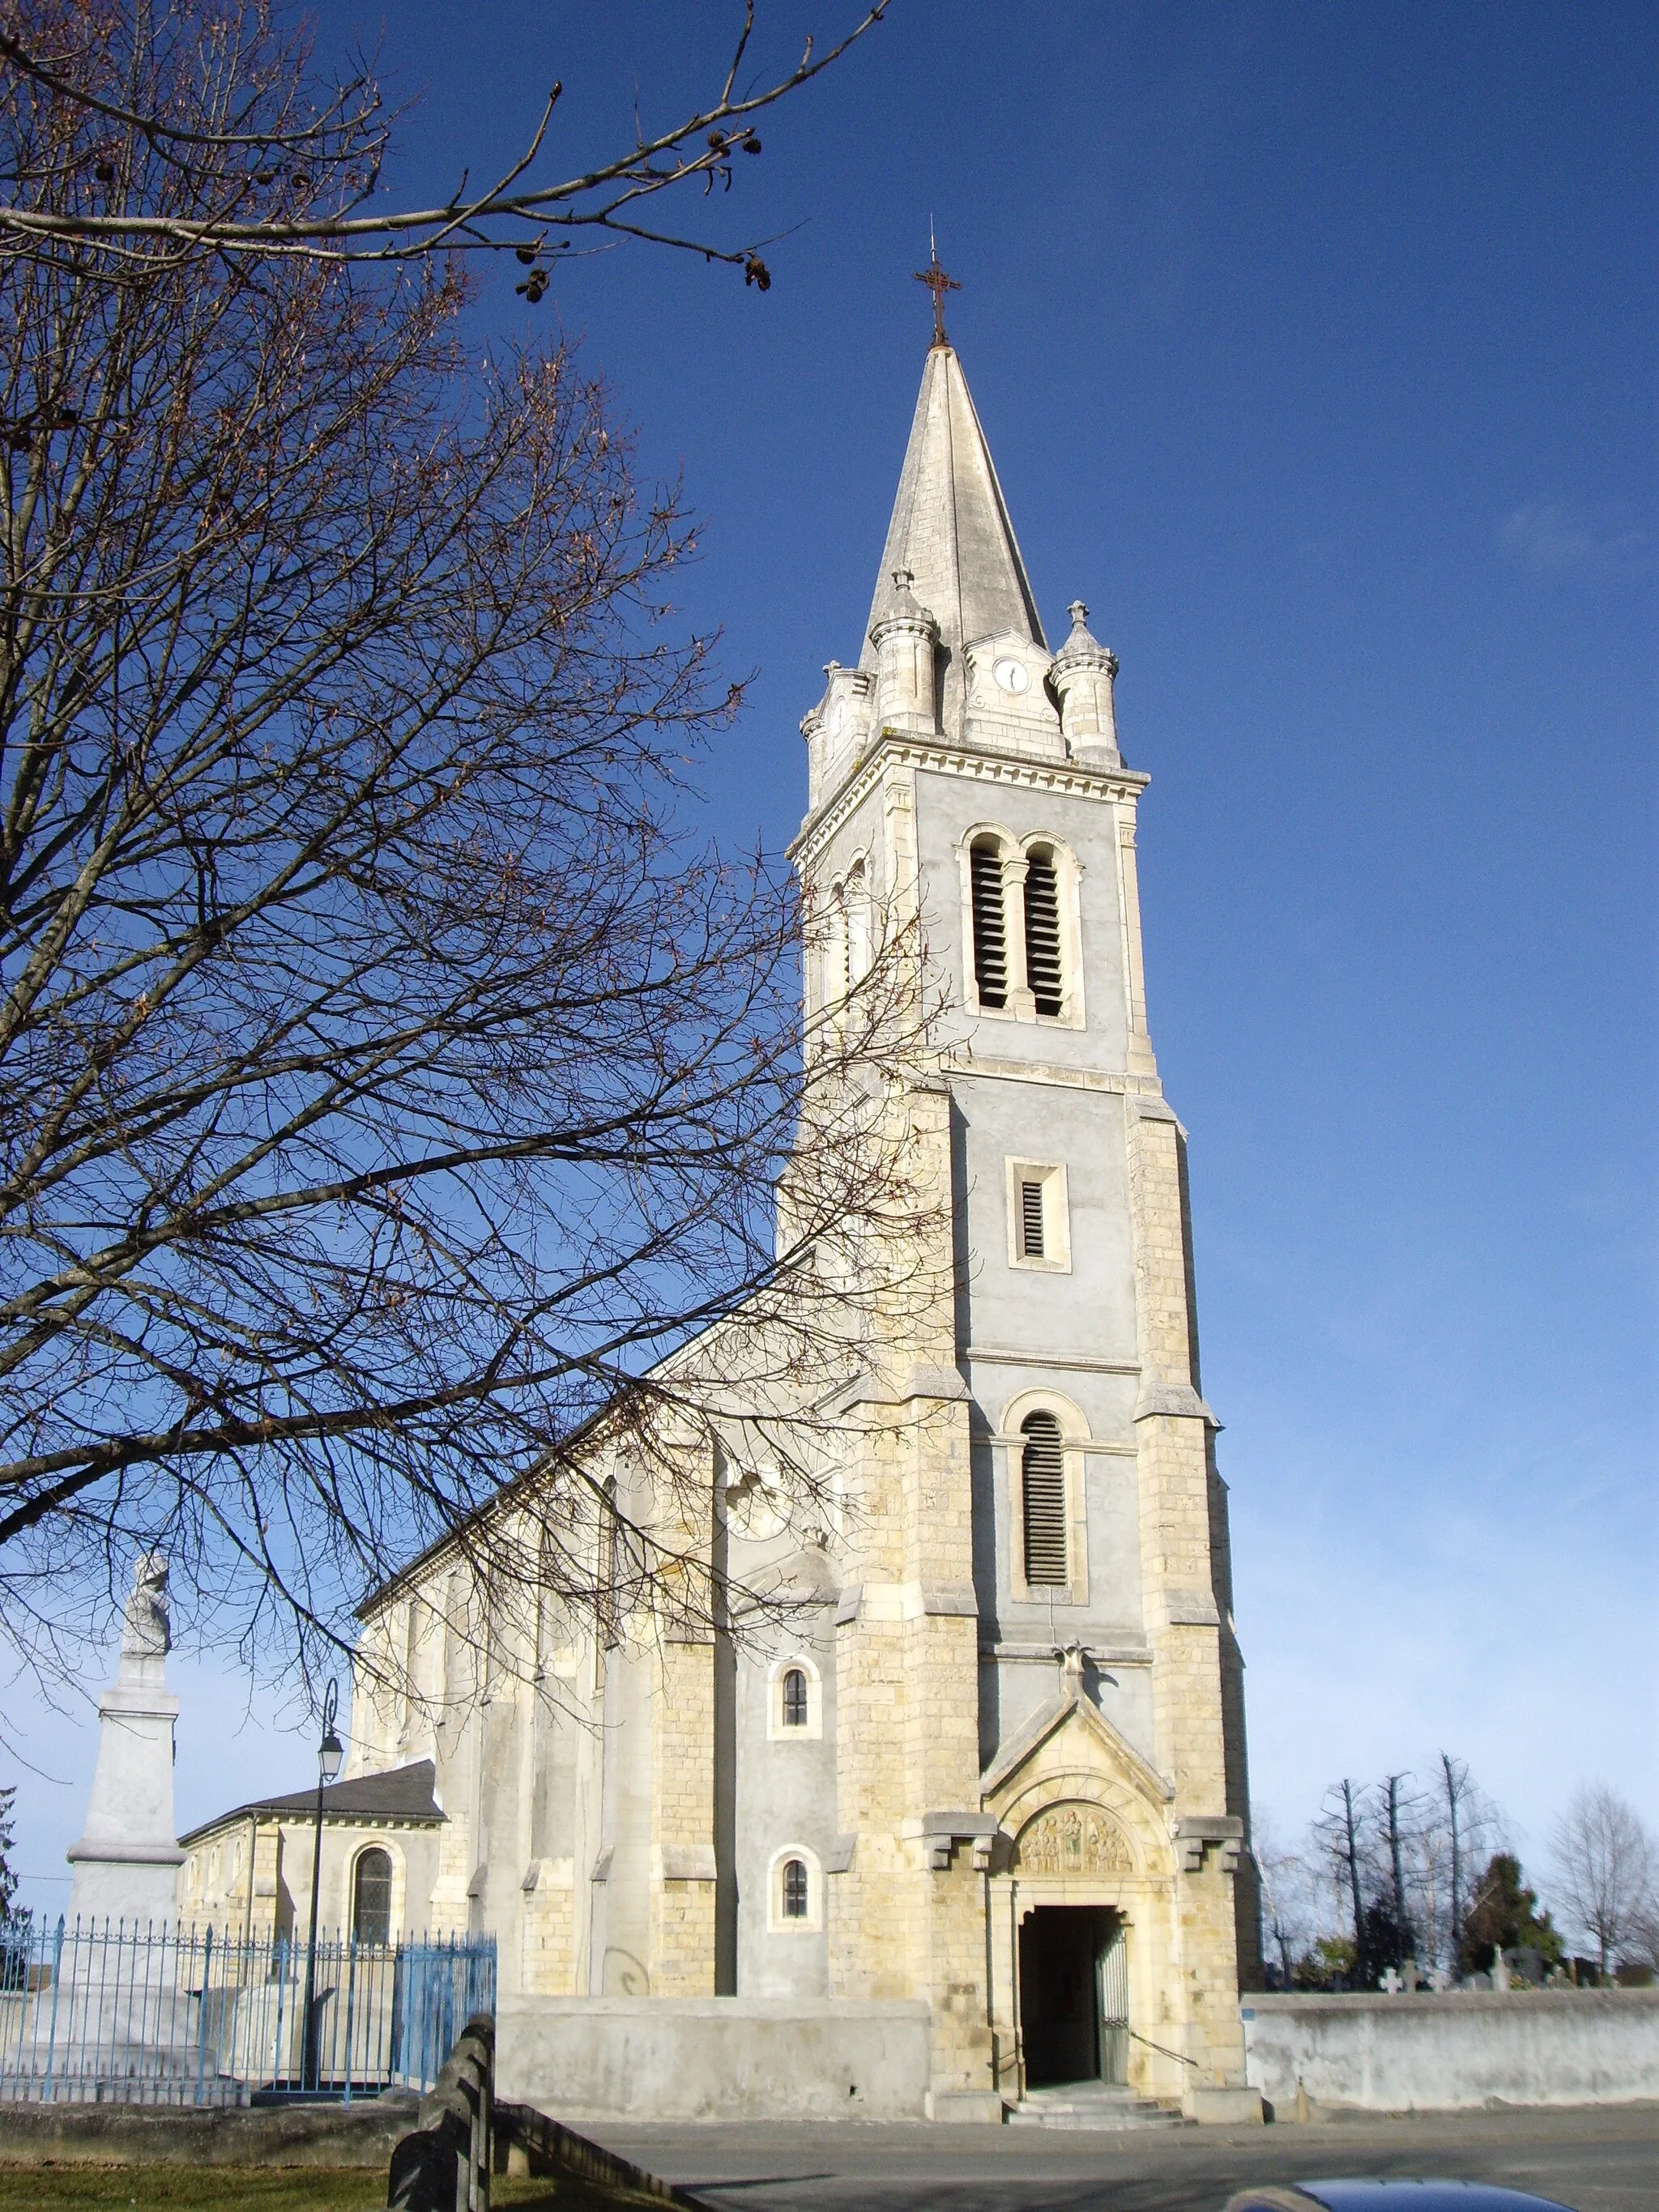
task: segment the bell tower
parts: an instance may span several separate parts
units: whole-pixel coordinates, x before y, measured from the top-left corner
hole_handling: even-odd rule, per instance
[[[1121,757],[1113,691],[1118,665],[1076,601],[1059,652],[1050,650],[984,434],[938,314],[858,660],[828,665],[824,695],[805,717],[811,805],[793,854],[814,900],[864,900],[872,918],[918,925],[933,1036],[908,1103],[949,1199],[955,1298],[920,1328],[908,1374],[871,1384],[894,1415],[850,1473],[852,1559],[836,1613],[836,1847],[827,1872],[825,1917],[831,1995],[927,1997],[933,2011],[933,2112],[978,2118],[1071,2069],[1209,2119],[1246,2116],[1238,1991],[1257,1981],[1257,1915],[1249,1862],[1242,1670],[1232,1616],[1225,1499],[1199,1364],[1184,1132],[1164,1096],[1147,1024],[1134,837],[1146,776]],[[808,1020],[819,1017],[849,971],[847,946],[808,963]],[[1057,2015],[1081,1986],[1089,2021],[1062,2033]]]

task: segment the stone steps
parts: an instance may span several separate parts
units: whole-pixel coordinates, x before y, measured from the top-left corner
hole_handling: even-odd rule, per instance
[[[1083,2130],[1162,2130],[1187,2124],[1180,2114],[1152,2100],[1136,2097],[1128,2089],[1101,2083],[1082,2082],[1029,2091],[1024,2100],[1008,2114],[1007,2125]]]

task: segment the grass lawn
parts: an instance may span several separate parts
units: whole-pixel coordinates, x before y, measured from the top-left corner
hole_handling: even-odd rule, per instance
[[[80,2212],[80,2208],[175,2207],[181,2212],[376,2212],[386,2203],[386,2172],[379,2168],[243,2167],[149,2164],[140,2166],[0,2164],[0,2212]],[[511,2212],[616,2212],[655,2202],[569,2179],[530,2179],[497,2176],[492,2181],[492,2205]]]

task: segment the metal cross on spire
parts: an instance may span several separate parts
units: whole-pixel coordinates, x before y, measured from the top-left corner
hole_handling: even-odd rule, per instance
[[[930,224],[930,264],[925,271],[914,272],[915,280],[928,287],[933,295],[934,329],[933,345],[942,347],[948,344],[943,314],[944,296],[946,292],[961,290],[960,283],[947,276],[939,264]]]

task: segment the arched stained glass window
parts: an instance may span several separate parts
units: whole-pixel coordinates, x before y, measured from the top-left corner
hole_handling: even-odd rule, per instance
[[[784,1862],[781,1870],[781,1907],[783,1918],[802,1920],[809,1917],[809,1878],[805,1864],[799,1858],[791,1858]]]
[[[392,1867],[387,1851],[373,1846],[360,1854],[353,1874],[352,1934],[357,1943],[383,1946],[390,1942],[392,1901]]]
[[[809,1711],[808,1705],[809,1694],[807,1677],[801,1668],[791,1668],[783,1675],[781,1688],[782,1723],[787,1728],[805,1728],[808,1725]]]

